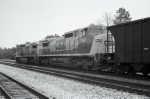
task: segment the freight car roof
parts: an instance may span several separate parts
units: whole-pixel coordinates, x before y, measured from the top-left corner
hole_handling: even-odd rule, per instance
[[[120,63],[131,63],[135,64],[139,63],[141,64],[150,63],[150,45],[149,41],[150,43],[150,17],[146,18],[145,18],[129,22],[116,25],[108,27],[107,27],[113,36],[115,40],[115,62]],[[136,69],[139,70],[139,69],[140,68]]]
[[[122,25],[131,23],[138,22],[142,20],[145,20],[150,19],[150,17],[145,18],[141,19],[140,19],[132,21],[131,21],[124,23],[119,24],[106,27],[108,29],[113,28],[117,26],[121,26]]]

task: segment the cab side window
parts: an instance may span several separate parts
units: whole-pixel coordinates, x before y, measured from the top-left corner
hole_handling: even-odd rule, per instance
[[[82,37],[82,31],[79,31],[79,37]]]
[[[42,44],[44,48],[45,47],[49,46],[49,43],[44,43]]]

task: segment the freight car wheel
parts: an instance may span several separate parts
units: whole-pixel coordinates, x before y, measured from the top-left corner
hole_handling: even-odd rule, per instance
[[[127,70],[127,73],[128,75],[133,76],[136,72],[134,68],[133,70],[132,66],[128,72]]]
[[[147,72],[142,72],[144,76],[148,76],[149,73]]]
[[[116,65],[115,68],[115,73],[118,74],[120,73],[123,74],[125,73],[125,66],[123,65]]]

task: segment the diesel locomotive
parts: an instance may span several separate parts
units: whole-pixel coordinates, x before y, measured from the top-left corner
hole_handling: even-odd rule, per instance
[[[27,42],[24,44],[17,45],[16,60],[18,62],[33,64],[37,64],[51,66],[62,66],[76,68],[81,69],[101,71],[112,71],[116,73],[129,73],[127,74],[132,75],[137,72],[141,72],[145,75],[147,75],[150,71],[150,18],[145,18],[138,20],[129,22],[111,26],[107,27],[107,28],[103,26],[99,25],[91,25],[87,27],[82,28],[67,32],[62,36],[55,35],[55,36],[51,35],[46,37],[45,39],[34,42]]]

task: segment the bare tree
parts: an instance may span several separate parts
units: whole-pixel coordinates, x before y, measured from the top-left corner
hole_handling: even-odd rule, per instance
[[[98,24],[104,26],[102,25],[109,26],[113,24],[112,14],[110,12],[106,12],[102,15],[102,19],[97,21]]]

